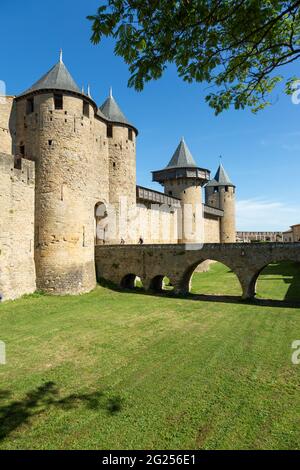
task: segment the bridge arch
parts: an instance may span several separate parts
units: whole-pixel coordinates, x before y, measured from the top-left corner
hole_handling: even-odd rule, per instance
[[[137,285],[137,281],[141,279],[137,274],[133,273],[129,273],[122,277],[120,284],[121,288],[128,289],[134,289],[140,286]]]
[[[159,274],[152,277],[149,284],[149,290],[153,292],[160,293],[168,291],[173,290],[173,287],[168,276],[164,274]]]
[[[281,257],[263,264],[263,265],[259,267],[253,275],[250,281],[249,286],[249,293],[253,299],[258,293],[258,284],[259,278],[268,268],[272,269],[272,266],[278,266],[274,270],[274,274],[281,274],[282,276],[286,275],[293,278],[293,274],[285,271],[288,264],[289,265],[294,265],[298,275],[296,280],[294,281],[298,283],[298,287],[299,295],[294,300],[300,301],[300,262],[290,258],[285,257]]]
[[[186,294],[191,292],[192,286],[192,282],[193,276],[196,271],[197,267],[201,265],[208,261],[216,262],[221,264],[230,270],[235,276],[238,282],[240,289],[240,296],[242,296],[243,289],[243,285],[242,280],[238,271],[227,261],[222,258],[216,259],[214,256],[214,259],[206,259],[208,258],[198,260],[194,262],[185,269],[176,286],[176,291],[179,293]]]
[[[95,245],[101,245],[106,243],[107,241],[108,219],[108,212],[106,203],[102,201],[100,201],[95,204],[94,209],[94,215]]]
[[[163,287],[164,275],[157,275],[151,279],[150,284],[150,290],[154,292],[161,292],[163,291]]]

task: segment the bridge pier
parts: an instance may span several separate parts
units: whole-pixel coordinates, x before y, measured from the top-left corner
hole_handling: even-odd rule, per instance
[[[242,299],[245,300],[251,300],[255,298],[256,293],[255,288],[255,284],[257,283],[250,281],[243,281],[241,282],[242,290]]]

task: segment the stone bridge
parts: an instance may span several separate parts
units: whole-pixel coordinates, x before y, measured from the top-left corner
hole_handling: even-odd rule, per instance
[[[163,279],[166,275],[174,287],[175,294],[187,294],[190,289],[191,279],[194,271],[199,264],[207,260],[213,260],[223,263],[235,273],[241,285],[243,299],[249,299],[254,298],[257,278],[262,270],[269,264],[284,261],[291,261],[300,262],[300,243],[290,243],[236,244],[206,244],[200,245],[196,244],[128,245],[96,245],[95,250],[97,278],[108,280],[121,287],[133,288],[136,276],[140,277],[145,290],[162,291]]]

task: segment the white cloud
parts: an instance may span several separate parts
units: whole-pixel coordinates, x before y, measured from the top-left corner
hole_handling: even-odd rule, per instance
[[[241,200],[237,202],[237,230],[242,231],[283,231],[288,229],[293,224],[300,223],[300,206],[292,205],[288,205],[284,203],[276,201],[271,201],[254,198],[255,199]]]

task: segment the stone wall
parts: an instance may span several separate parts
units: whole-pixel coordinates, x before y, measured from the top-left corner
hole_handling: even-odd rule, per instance
[[[295,242],[300,242],[300,224],[296,224],[291,227],[292,228],[293,240]]]
[[[110,233],[108,229],[105,240],[105,244],[119,244],[122,237],[126,244],[136,244],[142,236],[144,243],[155,243],[159,244],[176,243],[180,240],[182,231],[182,220],[181,209],[177,209],[166,204],[159,204],[144,202],[138,204],[131,210],[129,218],[127,221],[127,227],[125,231],[120,230],[120,220],[118,210],[113,216],[113,219],[107,218],[103,224],[104,225],[109,221],[113,228],[117,227],[117,235],[110,238]],[[203,226],[198,229],[198,233],[202,234],[201,238],[204,243],[220,243],[220,218],[216,216],[206,214],[199,222]]]
[[[0,153],[13,154],[14,152],[15,126],[15,116],[14,97],[10,96],[4,97],[0,96]]]
[[[204,242],[207,243],[220,243],[220,218],[218,217],[211,216],[205,215],[204,220]]]
[[[36,288],[35,279],[34,248],[34,163],[23,159],[18,164],[18,170],[14,166],[14,158],[10,155],[0,154],[0,205],[1,209],[0,226],[0,293],[2,300],[15,299],[23,295],[34,292]]]
[[[177,243],[178,239],[178,230],[177,211],[167,206],[158,204],[151,208],[151,205],[141,204],[137,204],[137,220],[136,243],[141,235],[145,243],[157,243],[161,244],[168,243]]]

